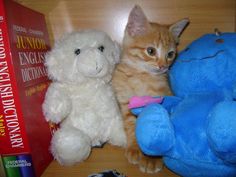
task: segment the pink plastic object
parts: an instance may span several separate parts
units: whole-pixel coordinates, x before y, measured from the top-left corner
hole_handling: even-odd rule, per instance
[[[155,97],[147,96],[135,96],[131,97],[129,101],[128,108],[131,109],[140,107],[153,103],[160,103],[164,100],[163,99],[162,97],[153,98]]]

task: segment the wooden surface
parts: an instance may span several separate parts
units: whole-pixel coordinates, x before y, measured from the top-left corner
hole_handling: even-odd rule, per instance
[[[206,33],[210,33],[214,31],[214,28],[218,28],[223,32],[233,32],[236,28],[236,0],[15,0],[22,4],[38,11],[45,15],[49,31],[51,43],[58,39],[64,33],[86,28],[95,28],[103,30],[112,36],[112,38],[120,42],[122,41],[123,33],[129,13],[135,4],[139,4],[142,8],[149,20],[167,24],[172,23],[180,19],[187,17],[190,19],[191,23],[183,34],[180,43],[179,49],[182,49],[193,40]],[[102,149],[94,149],[92,154],[89,159],[82,163],[72,167],[62,167],[56,162],[54,160],[45,172],[42,177],[85,177],[89,174],[107,169],[116,169],[130,177],[149,177],[153,176],[164,177],[174,177],[175,175],[166,169],[157,175],[145,175],[139,171],[137,166],[132,165],[128,163],[124,156],[124,151],[119,148],[108,146],[106,146]]]
[[[235,33],[236,31],[236,2],[235,4]]]
[[[143,9],[148,18],[152,21],[169,24],[183,18],[188,17],[191,22],[189,26],[183,34],[180,45],[180,49],[181,49],[193,40],[206,33],[210,33],[214,31],[214,28],[219,28],[222,32],[226,31],[231,32],[235,30],[235,14],[236,0],[49,0],[17,0],[22,4],[45,14],[50,34],[51,43],[52,42],[66,32],[87,28],[95,28],[103,30],[109,34],[116,40],[120,42],[122,41],[123,33],[127,20],[128,14],[135,4],[139,4]]]
[[[88,175],[110,169],[115,169],[119,172],[122,173],[128,177],[179,177],[167,169],[165,168],[160,172],[156,174],[145,174],[139,171],[138,166],[129,164],[126,159],[124,155],[124,150],[118,147],[113,146],[109,145],[104,146],[106,147],[100,148],[94,148],[89,158],[85,161],[81,163],[71,167],[63,167],[59,165],[56,161],[53,161],[43,174],[42,177],[87,177]]]

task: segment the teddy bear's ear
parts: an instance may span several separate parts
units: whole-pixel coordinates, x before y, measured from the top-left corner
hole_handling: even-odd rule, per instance
[[[112,55],[114,59],[116,65],[117,64],[120,62],[121,52],[121,48],[119,44],[117,43],[119,42],[114,41],[114,46],[115,50],[113,50]]]

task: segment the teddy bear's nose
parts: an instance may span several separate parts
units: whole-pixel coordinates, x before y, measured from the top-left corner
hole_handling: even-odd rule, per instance
[[[101,53],[98,49],[89,49],[91,50],[82,51],[77,57],[79,58],[76,60],[77,64],[78,65],[76,65],[79,72],[80,72],[87,76],[94,77],[103,72],[105,67],[106,69],[108,64],[106,59]]]

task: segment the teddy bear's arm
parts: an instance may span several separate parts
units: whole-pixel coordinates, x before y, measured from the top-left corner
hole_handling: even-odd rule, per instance
[[[59,84],[52,83],[49,87],[47,91],[43,105],[43,111],[47,121],[52,121],[50,122],[58,123],[64,119],[69,113],[71,110],[72,105],[71,101],[66,92]]]

